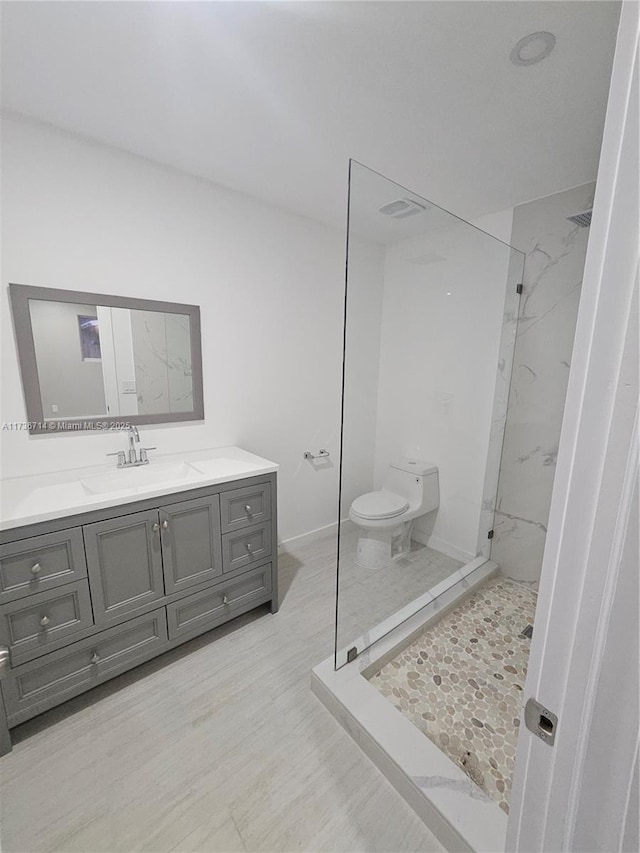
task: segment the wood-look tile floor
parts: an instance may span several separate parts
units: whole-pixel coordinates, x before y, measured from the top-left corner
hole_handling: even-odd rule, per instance
[[[345,525],[341,537],[337,644],[339,649],[344,649],[360,637],[462,567],[463,563],[415,541],[411,541],[411,549],[408,555],[387,567],[379,569],[365,569],[355,562],[358,537],[358,532]]]
[[[4,853],[50,851],[357,851],[443,851],[436,839],[310,691],[310,668],[332,653],[335,598],[335,540],[332,536],[290,551],[280,557],[281,609],[277,615],[258,609],[13,730],[14,752],[0,760],[0,803],[1,845]]]

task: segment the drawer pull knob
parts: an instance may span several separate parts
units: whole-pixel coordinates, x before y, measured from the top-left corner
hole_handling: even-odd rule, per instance
[[[45,615],[41,617],[40,621],[40,625],[45,628],[49,625],[50,621],[50,618]]]
[[[251,507],[248,503],[244,508],[246,513],[251,514]]]
[[[156,532],[160,529],[160,527],[159,523],[155,522],[152,525],[152,529],[155,533]]]
[[[92,664],[96,664],[99,662],[100,658],[97,652],[94,652],[91,658],[91,662]]]
[[[223,595],[223,605],[227,605],[228,603],[228,599],[227,595]]]
[[[252,550],[252,544],[249,542],[247,542],[246,545],[246,549],[250,554]]]
[[[163,529],[167,529],[169,527],[169,523],[168,520],[164,519],[162,523],[162,527]]]
[[[38,575],[41,571],[41,566],[39,562],[36,562],[31,568],[31,573],[34,575]]]

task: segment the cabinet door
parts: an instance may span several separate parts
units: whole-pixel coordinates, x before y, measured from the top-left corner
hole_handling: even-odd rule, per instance
[[[127,614],[135,614],[139,609],[164,596],[164,590],[161,553],[160,528],[157,509],[85,525],[83,529],[95,622],[99,625],[107,625]]]
[[[160,510],[162,549],[166,591],[168,595],[212,580],[221,575],[222,569],[219,500],[218,495],[214,495],[166,506]]]

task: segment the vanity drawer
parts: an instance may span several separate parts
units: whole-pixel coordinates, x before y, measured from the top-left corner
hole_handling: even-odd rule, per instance
[[[225,533],[266,521],[271,518],[271,492],[269,483],[256,486],[243,488],[221,493],[220,498],[221,520],[221,530]]]
[[[14,666],[51,651],[73,640],[73,634],[92,627],[94,623],[87,580],[83,580],[76,583],[66,585],[59,589],[49,590],[0,606],[0,643],[8,646],[11,654],[11,661]]]
[[[271,555],[271,526],[269,522],[261,525],[233,533],[225,534],[222,538],[223,564],[223,573],[254,565],[267,558]]]
[[[247,573],[225,583],[221,583],[205,592],[198,593],[174,603],[167,605],[167,616],[169,636],[170,640],[189,635],[196,635],[225,622],[232,616],[249,609],[261,602],[269,600],[271,595],[271,577],[272,567],[270,563],[252,572]]]
[[[166,615],[164,608],[144,615],[85,639],[70,646],[15,668],[3,682],[3,691],[10,725],[14,725],[85,690],[158,654],[167,643]]]
[[[36,536],[0,546],[0,604],[63,585],[87,576],[87,570],[81,528],[72,529]]]

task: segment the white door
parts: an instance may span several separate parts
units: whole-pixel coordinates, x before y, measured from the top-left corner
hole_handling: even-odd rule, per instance
[[[632,0],[623,4],[604,134],[591,229],[540,587],[540,593],[525,698],[534,697],[559,718],[553,747],[524,729],[519,741],[507,845],[509,851],[607,851],[638,851],[638,736],[639,724],[638,597],[638,445],[638,276],[640,225],[639,204],[639,82],[638,51],[640,4]]]

